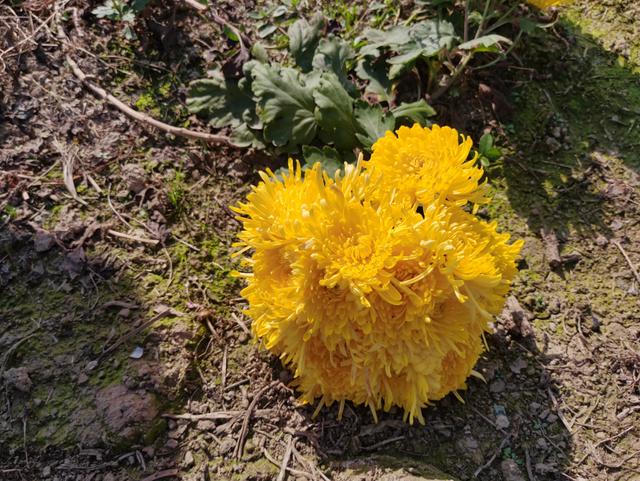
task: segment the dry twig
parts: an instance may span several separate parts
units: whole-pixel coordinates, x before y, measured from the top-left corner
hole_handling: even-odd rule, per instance
[[[233,457],[239,460],[242,456],[251,418],[254,410],[261,396],[280,383],[277,381],[273,381],[258,391],[254,396],[246,411],[236,445],[234,449]]]
[[[500,445],[489,460],[483,465],[481,466],[474,472],[473,477],[477,478],[481,472],[490,466],[501,452],[508,440],[509,440],[510,436],[506,436],[502,441]]]
[[[246,411],[233,410],[235,411],[222,411],[200,414],[175,414],[167,413],[162,415],[162,417],[173,419],[181,419],[195,422],[201,420],[226,421],[243,415]],[[258,410],[254,410],[253,417],[267,419],[273,416],[277,411],[273,409],[260,409]]]
[[[616,246],[623,256],[631,269],[639,285],[640,285],[640,274],[625,251],[621,245],[617,240],[613,240],[612,243]]]
[[[282,461],[280,465],[280,471],[276,480],[277,481],[284,481],[286,476],[287,471],[289,462],[291,457],[293,445],[293,435],[288,435],[287,447],[286,448]]]
[[[97,85],[89,81],[88,77],[68,54],[66,60],[75,76],[83,83],[83,85],[94,93],[100,98],[106,101],[132,119],[136,120],[173,135],[188,138],[205,141],[210,143],[225,144],[231,145],[229,137],[222,135],[206,133],[173,126],[157,120],[143,113],[133,109]]]
[[[142,481],[154,481],[165,478],[178,476],[179,472],[179,470],[174,468],[173,469],[169,469],[157,472],[149,476],[148,476],[141,480]]]

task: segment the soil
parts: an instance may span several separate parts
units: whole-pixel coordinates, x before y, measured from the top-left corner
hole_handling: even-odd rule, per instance
[[[300,406],[287,383],[292,375],[252,340],[231,252],[238,225],[228,208],[246,195],[262,167],[276,168],[284,162],[265,153],[199,143],[162,134],[126,117],[84,89],[64,60],[68,53],[91,78],[126,103],[172,125],[208,129],[185,111],[185,85],[234,50],[217,25],[179,2],[155,7],[136,21],[137,41],[125,40],[119,23],[94,18],[92,2],[31,1],[16,7],[0,5],[0,401],[0,480],[269,480],[278,478],[283,458],[288,456],[288,479],[640,480],[640,178],[640,28],[635,0],[581,1],[562,10],[555,26],[528,37],[512,59],[491,69],[472,71],[436,105],[439,123],[448,123],[476,138],[490,130],[504,154],[486,169],[495,201],[479,213],[525,242],[518,278],[477,368],[487,382],[471,378],[461,404],[453,395],[425,409],[426,426],[404,424],[398,410],[383,414],[376,425],[367,409],[347,405],[343,419],[337,422],[337,408],[325,409],[313,420],[313,406]],[[218,2],[219,14],[252,33],[246,13],[266,8],[249,2]],[[59,24],[73,45],[60,43]],[[400,14],[409,17],[410,4]]]

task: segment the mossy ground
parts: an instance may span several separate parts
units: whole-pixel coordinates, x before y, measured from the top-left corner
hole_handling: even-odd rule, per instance
[[[187,143],[148,132],[88,96],[90,129],[68,130],[70,143],[81,145],[81,167],[101,186],[98,191],[85,175],[76,175],[76,187],[86,206],[67,196],[60,167],[49,170],[35,186],[43,194],[6,205],[1,243],[0,341],[3,353],[13,349],[3,368],[27,367],[33,386],[28,394],[5,390],[0,425],[0,464],[37,478],[48,465],[60,479],[76,479],[71,464],[123,479],[140,479],[154,471],[177,468],[185,479],[236,479],[273,479],[280,470],[264,457],[263,449],[279,461],[285,450],[287,433],[297,433],[298,469],[313,470],[304,460],[337,477],[346,470],[342,463],[374,452],[437,467],[462,479],[472,479],[474,472],[495,454],[498,461],[481,471],[478,479],[501,480],[500,460],[511,459],[538,479],[634,480],[640,467],[631,455],[640,449],[638,434],[638,382],[638,286],[620,248],[637,264],[640,253],[640,180],[640,84],[637,25],[609,13],[635,7],[631,1],[578,2],[566,10],[554,30],[532,36],[518,54],[526,68],[502,71],[514,113],[510,119],[487,121],[505,155],[487,169],[495,200],[481,214],[526,242],[514,295],[531,314],[536,338],[517,338],[500,321],[478,368],[488,382],[471,379],[462,404],[451,396],[425,410],[426,427],[399,423],[401,415],[393,409],[376,425],[366,410],[349,406],[342,422],[336,422],[336,409],[326,409],[313,421],[310,407],[298,407],[293,392],[278,387],[261,399],[258,407],[274,409],[272,418],[252,421],[245,457],[233,462],[230,455],[241,423],[208,423],[159,418],[145,425],[145,433],[124,439],[110,427],[96,401],[103,389],[122,384],[132,393],[153,392],[160,401],[160,413],[197,413],[245,409],[260,385],[290,376],[277,362],[250,342],[239,296],[241,282],[229,274],[238,266],[230,255],[237,226],[226,206],[242,198],[256,179],[255,172],[269,160],[248,153]],[[204,68],[190,50],[188,68],[165,71],[159,67],[176,64],[158,53],[143,59],[143,48],[119,40],[94,44],[106,68],[112,88],[142,110],[178,126],[191,123],[180,103],[180,85]],[[556,231],[561,255],[576,254],[561,270],[550,270],[540,232],[544,226]],[[60,125],[47,122],[48,114],[66,107],[37,91],[50,102],[33,124],[54,133]],[[34,230],[39,227],[55,234],[56,241],[46,252],[34,252]],[[125,337],[140,323],[168,307],[173,312],[135,336]],[[96,468],[77,446],[99,450],[113,464]],[[189,35],[204,41],[220,32],[208,26]],[[128,165],[137,165],[142,190],[125,170]],[[87,261],[74,266],[72,250],[82,248]],[[35,158],[16,154],[11,170]],[[45,150],[38,165],[46,171],[53,163]],[[49,87],[63,97],[67,88],[62,80]],[[128,357],[136,345],[143,348],[142,360]],[[468,133],[477,135],[486,125],[475,123]],[[161,45],[163,36],[155,33],[148,39]],[[109,230],[133,236],[134,240],[114,236]],[[30,66],[34,72],[47,72],[47,66]],[[95,222],[99,228],[79,242]],[[155,245],[134,238],[160,240]],[[496,425],[506,416],[509,426]],[[122,338],[118,348],[103,354]]]

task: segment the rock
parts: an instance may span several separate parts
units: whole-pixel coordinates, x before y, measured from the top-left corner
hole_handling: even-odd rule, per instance
[[[34,239],[34,248],[36,252],[45,252],[52,248],[55,243],[55,237],[50,233],[42,229],[38,229],[35,234]]]
[[[123,178],[130,192],[137,194],[143,191],[147,186],[146,172],[142,166],[136,163],[123,165],[121,173]]]
[[[493,382],[492,382],[490,386],[490,392],[495,393],[500,393],[504,391],[505,389],[505,382],[502,380],[497,380]]]
[[[89,378],[88,377],[84,372],[81,372],[78,376],[77,380],[78,384],[83,384],[87,382]]]
[[[522,370],[528,366],[527,362],[523,359],[519,358],[510,365],[510,370],[515,374],[519,374]]]
[[[517,464],[513,459],[507,459],[501,462],[501,470],[505,481],[526,481],[522,474]]]
[[[474,463],[479,465],[483,464],[484,460],[478,441],[470,435],[465,435],[465,437],[458,442],[458,444],[460,451],[470,458]]]
[[[499,429],[506,429],[509,427],[510,423],[508,417],[505,415],[499,415],[497,416],[496,417],[496,427]]]
[[[178,442],[176,439],[171,438],[167,440],[167,441],[165,444],[165,448],[169,450],[173,450],[176,449],[179,443]]]
[[[547,137],[545,141],[545,142],[551,153],[554,153],[558,151],[563,146],[555,138],[551,137]]]
[[[501,315],[506,328],[512,336],[520,338],[534,337],[534,331],[529,321],[532,317],[530,313],[526,312],[521,306],[518,300],[513,296],[509,296],[506,301],[505,307]]]
[[[605,247],[608,243],[608,239],[604,236],[601,234],[599,234],[596,238],[595,240],[596,244],[600,247]]]
[[[42,476],[45,477],[49,477],[51,474],[51,466],[45,466],[42,471]]]
[[[11,387],[21,392],[26,393],[30,393],[32,386],[32,382],[29,377],[27,368],[21,367],[19,368],[13,368],[6,370],[3,377],[6,383]]]
[[[218,451],[221,456],[230,452],[234,449],[235,445],[235,441],[228,437],[223,439],[219,446]]]
[[[187,469],[193,466],[195,462],[193,455],[191,451],[187,451],[185,454],[182,464],[183,467]]]
[[[86,257],[84,249],[82,247],[78,247],[67,254],[64,259],[61,266],[61,270],[67,273],[71,279],[73,279],[83,272],[86,261]]]
[[[139,430],[134,428],[141,424],[147,423],[154,419],[158,414],[157,402],[152,394],[142,390],[136,391],[129,390],[125,385],[113,385],[100,390],[96,395],[96,406],[98,414],[103,420],[109,431],[132,440],[139,434]]]
[[[210,420],[199,420],[196,425],[196,429],[202,431],[211,431],[215,429],[216,425],[214,421]]]

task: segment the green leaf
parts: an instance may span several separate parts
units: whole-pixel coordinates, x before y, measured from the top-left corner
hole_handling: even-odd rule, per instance
[[[355,87],[349,80],[347,76],[347,62],[353,58],[355,54],[350,45],[342,39],[335,37],[330,38],[325,38],[321,39],[314,55],[312,65],[315,69],[332,72],[339,78],[342,85],[351,95],[356,95],[357,92]]]
[[[303,72],[311,71],[313,58],[321,36],[321,30],[324,25],[324,20],[321,14],[317,14],[312,18],[311,22],[301,18],[292,24],[288,29],[289,45],[289,52]]]
[[[380,101],[384,101],[391,102],[392,98],[392,84],[388,76],[386,66],[384,61],[370,61],[370,59],[364,58],[359,61],[355,70],[357,75],[360,79],[368,81],[365,91],[367,93],[375,94]]]
[[[387,131],[393,131],[395,127],[395,116],[390,112],[384,112],[380,105],[371,105],[364,102],[360,102],[356,105],[355,114],[358,130],[356,136],[366,150],[370,150],[372,145],[380,138],[384,136]]]
[[[321,148],[306,145],[302,147],[303,154],[305,161],[305,168],[311,168],[315,163],[319,162],[324,170],[331,176],[334,176],[336,171],[342,168],[343,164],[339,152],[335,149],[329,146],[325,146]]]
[[[239,42],[239,38],[237,34],[226,25],[225,24],[223,31],[224,35],[230,40],[234,42]]]
[[[453,42],[456,38],[454,26],[449,21],[425,20],[415,24],[411,27],[411,35],[413,40],[419,44],[422,49],[422,56],[429,57],[435,55],[441,50],[445,48],[451,48]],[[403,54],[402,48],[398,51]]]
[[[260,62],[267,63],[269,60],[268,52],[267,51],[263,44],[259,42],[255,42],[251,48],[251,56],[255,59]]]
[[[340,150],[349,150],[356,146],[355,129],[353,114],[353,100],[344,88],[336,75],[330,72],[326,72],[321,75],[317,88],[313,91],[313,97],[317,106],[315,111],[317,122],[321,129],[320,137],[324,143],[332,143]]]
[[[277,30],[277,26],[272,24],[265,24],[258,28],[258,36],[261,38],[266,38],[272,34]]]
[[[143,11],[146,7],[150,0],[133,0],[131,3],[131,8],[134,12],[139,13]]]
[[[512,44],[512,41],[509,39],[500,35],[494,34],[490,34],[460,44],[457,48],[461,50],[471,50],[475,49],[479,47],[490,47],[502,43]]]
[[[418,100],[418,101],[410,103],[403,103],[391,110],[391,112],[397,120],[408,119],[412,120],[414,122],[424,126],[431,123],[426,119],[436,114],[436,111],[423,99]]]
[[[478,146],[479,148],[479,152],[483,155],[487,155],[487,154],[492,147],[493,145],[493,137],[490,133],[486,133],[480,138]]]
[[[215,71],[212,78],[197,80],[191,83],[187,99],[187,108],[191,113],[195,113],[207,118],[209,124],[216,128],[227,126],[235,127],[244,122],[256,123],[255,103],[245,82],[237,83],[233,80],[225,79],[221,71]]]
[[[290,68],[281,68],[264,64],[256,63],[250,72],[253,78],[252,89],[257,98],[258,106],[258,114],[264,125],[264,139],[276,146],[309,144],[315,136],[318,126],[314,113],[315,109],[314,99],[310,88],[306,86],[299,72]]]
[[[491,147],[485,155],[491,160],[493,161],[498,160],[501,156],[502,158],[502,154],[501,150],[495,147]]]
[[[369,43],[360,50],[361,55],[379,57],[381,49],[387,49],[397,54],[388,59],[388,63],[392,66],[389,72],[389,78],[394,79],[413,66],[419,58],[426,58],[436,55],[443,49],[451,48],[456,37],[453,25],[449,21],[425,20],[409,27],[397,26],[385,32],[377,30],[368,30],[364,33]]]
[[[521,30],[526,33],[532,33],[535,29],[539,27],[539,23],[525,17],[521,17],[519,20],[519,25]]]
[[[263,149],[266,147],[260,136],[260,132],[252,129],[245,123],[243,123],[231,130],[230,140],[233,145],[238,147],[245,148],[252,147],[258,149]]]
[[[410,44],[414,48],[406,51],[406,53],[389,58],[387,61],[390,65],[408,64],[413,62],[422,56],[423,56],[423,50],[416,44]]]
[[[369,43],[360,49],[360,54],[366,56],[380,57],[380,49],[396,48],[409,42],[412,40],[409,28],[404,26],[395,26],[386,31],[374,29],[368,29],[364,31],[364,36]]]

